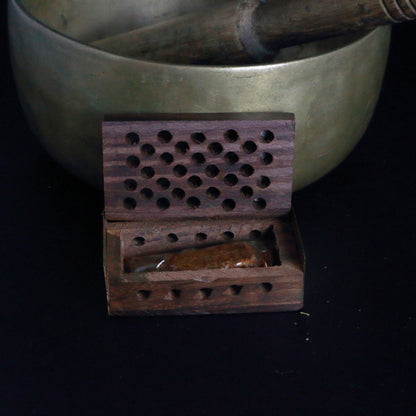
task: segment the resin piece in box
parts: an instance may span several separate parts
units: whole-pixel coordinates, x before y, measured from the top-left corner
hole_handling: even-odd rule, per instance
[[[158,255],[143,257],[136,257],[129,259],[126,263],[126,271],[138,273],[148,271],[177,271],[213,269],[245,268],[252,267],[270,267],[277,264],[276,254],[262,242],[239,241],[239,242],[223,243],[200,248],[194,248]]]

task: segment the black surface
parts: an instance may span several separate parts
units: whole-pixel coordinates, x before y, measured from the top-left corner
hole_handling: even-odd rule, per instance
[[[334,415],[412,415],[416,409],[414,394],[415,350],[415,234],[416,230],[415,165],[416,68],[414,43],[416,23],[394,28],[392,51],[383,89],[376,113],[364,138],[346,161],[321,181],[293,195],[307,256],[306,290],[304,312],[190,317],[138,318],[109,318],[106,313],[105,287],[102,269],[101,228],[102,195],[69,175],[51,159],[38,144],[28,128],[17,99],[6,49],[5,8],[2,4],[0,125],[2,134],[0,158],[1,223],[0,282],[0,415],[105,415],[110,414],[257,415]]]

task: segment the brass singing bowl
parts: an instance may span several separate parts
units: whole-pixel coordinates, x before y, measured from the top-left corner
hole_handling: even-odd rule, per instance
[[[272,64],[241,66],[208,66],[163,64],[119,56],[88,46],[91,41],[188,12],[225,2],[218,0],[9,0],[9,28],[12,64],[23,110],[33,130],[50,154],[71,172],[93,185],[102,186],[101,123],[105,115],[149,113],[260,112],[279,111],[296,113],[296,137],[294,169],[294,189],[298,189],[318,179],[335,167],[346,157],[363,135],[372,115],[379,95],[388,54],[390,35],[390,27],[381,27],[368,33],[317,42],[283,50]]]

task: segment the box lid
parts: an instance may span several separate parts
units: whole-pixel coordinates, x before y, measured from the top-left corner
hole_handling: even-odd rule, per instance
[[[127,121],[106,121],[102,124],[105,207],[105,215],[108,220],[133,221],[191,218],[251,217],[280,216],[290,211],[291,203],[295,124],[294,114],[284,113],[223,113],[213,114],[143,115]]]

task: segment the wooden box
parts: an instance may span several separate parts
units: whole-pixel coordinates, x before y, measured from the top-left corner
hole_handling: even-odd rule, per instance
[[[291,206],[292,172],[295,130],[294,115],[283,113],[246,113],[239,114],[159,115],[143,116],[132,121],[107,121],[103,123],[103,146],[105,205],[104,226],[104,264],[109,311],[110,315],[155,314],[197,314],[296,310],[302,308],[303,298],[304,255]],[[175,271],[162,271],[132,272],[129,268],[131,259],[233,241],[262,240],[272,241],[277,253],[274,264],[268,267],[231,268]]]

